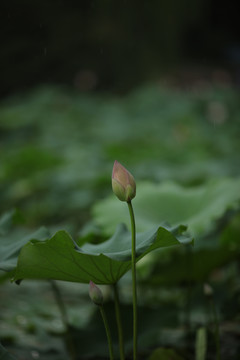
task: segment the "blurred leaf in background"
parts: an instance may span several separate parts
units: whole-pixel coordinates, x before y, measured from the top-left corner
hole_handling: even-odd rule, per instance
[[[167,180],[174,180],[186,185],[200,184],[212,177],[239,175],[239,100],[238,93],[232,89],[211,89],[189,93],[155,87],[141,88],[124,97],[104,96],[87,96],[69,92],[63,89],[48,88],[36,90],[23,97],[9,99],[2,103],[0,108],[1,124],[1,162],[0,166],[1,192],[1,210],[5,211],[10,208],[19,206],[26,216],[29,224],[64,224],[68,218],[76,231],[89,219],[89,208],[95,201],[111,191],[109,176],[113,161],[117,159],[128,166],[138,180],[158,181]]]
[[[163,324],[156,323],[152,332],[148,331],[146,317],[142,338],[147,349],[166,345],[178,347],[185,353],[195,354],[189,343],[181,340],[184,335],[183,328],[189,319],[193,332],[199,325],[206,326],[207,320],[202,284],[206,280],[214,286],[224,335],[223,351],[229,359],[228,336],[233,342],[234,355],[237,351],[239,291],[239,158],[240,104],[237,90],[226,87],[197,88],[191,92],[148,85],[122,96],[106,95],[85,95],[70,91],[65,88],[48,87],[32,90],[29,94],[8,98],[0,103],[0,150],[1,154],[0,171],[0,213],[7,213],[1,219],[1,260],[12,269],[15,264],[20,247],[33,237],[37,228],[46,224],[50,235],[63,228],[74,236],[82,247],[87,241],[104,244],[107,237],[112,235],[118,223],[123,222],[128,226],[127,209],[113,197],[111,187],[111,171],[115,158],[127,166],[137,181],[137,194],[134,204],[138,231],[148,230],[160,223],[168,222],[172,226],[182,224],[188,225],[189,233],[195,237],[195,247],[155,251],[138,263],[139,292],[141,296],[141,305],[148,309],[155,308],[158,314],[165,309],[176,309],[174,330],[170,321]],[[52,301],[44,284],[39,282],[36,287],[25,281],[18,287],[13,284],[2,284],[3,296],[0,303],[7,311],[1,314],[1,337],[8,348],[22,350],[18,341],[19,325],[16,321],[19,315],[27,317],[30,329],[34,325],[34,337],[42,339],[41,331],[45,328],[44,316],[51,316],[45,305]],[[79,291],[75,288],[62,283],[61,288],[70,310],[70,321],[80,332],[91,319],[90,311],[86,311],[86,317],[79,316],[79,298],[83,309],[88,308],[87,291],[80,286]],[[131,294],[128,273],[120,280],[120,289],[123,303],[128,306]],[[27,327],[21,326],[20,332],[24,339],[25,352],[33,340]],[[37,294],[38,304],[47,312],[34,318],[35,304],[28,301]],[[13,208],[20,208],[24,222],[18,221]],[[59,354],[60,344],[52,340],[55,353]],[[9,279],[11,272],[6,276],[1,273],[2,281]],[[48,329],[44,333],[44,339],[53,331]],[[59,320],[57,311],[51,319]],[[48,356],[51,349],[47,348],[44,356]],[[42,233],[42,240],[50,236]],[[14,300],[7,302],[8,294]],[[227,321],[231,323],[231,330],[226,325]],[[63,337],[63,327],[58,334]],[[214,352],[210,341],[210,353]],[[112,299],[107,293],[107,301]],[[22,287],[27,290],[20,293]],[[158,319],[155,313],[152,318]]]

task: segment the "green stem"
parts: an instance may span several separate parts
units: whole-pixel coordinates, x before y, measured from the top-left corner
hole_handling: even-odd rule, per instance
[[[130,201],[128,202],[127,202],[129,210],[131,222],[132,243],[132,280],[133,300],[133,360],[137,360],[137,298],[136,277],[136,229],[135,222],[134,213],[131,201]]]
[[[190,334],[191,313],[192,301],[191,302],[192,294],[192,281],[191,277],[193,272],[193,258],[192,245],[187,245],[184,247],[185,251],[185,258],[186,266],[185,264],[186,272],[186,295],[185,316],[185,325],[186,335],[189,336]]]
[[[220,343],[219,326],[218,318],[215,303],[213,297],[211,297],[210,302],[211,304],[214,321],[215,330],[214,333],[216,349],[216,360],[221,360]]]
[[[69,354],[72,360],[76,360],[76,355],[74,343],[71,332],[68,319],[66,308],[61,295],[59,288],[54,280],[50,280],[50,282],[54,296],[60,312],[63,324],[64,324],[66,331],[66,341]]]
[[[124,347],[123,334],[122,329],[122,325],[120,311],[119,297],[117,284],[115,283],[113,286],[114,292],[114,296],[115,308],[116,318],[118,330],[119,345],[120,357],[121,360],[125,360]]]
[[[104,324],[106,332],[108,342],[109,350],[110,360],[112,360],[114,359],[113,354],[112,340],[109,327],[107,319],[103,306],[99,306],[99,307]]]

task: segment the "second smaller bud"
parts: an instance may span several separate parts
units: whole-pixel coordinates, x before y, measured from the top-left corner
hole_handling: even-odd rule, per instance
[[[91,299],[96,305],[101,306],[103,305],[103,296],[102,292],[99,287],[97,287],[91,280],[89,283],[89,295]]]

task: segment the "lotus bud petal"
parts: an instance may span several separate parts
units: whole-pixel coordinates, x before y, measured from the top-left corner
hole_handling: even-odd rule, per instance
[[[136,184],[134,178],[130,172],[122,165],[117,161],[115,161],[114,164],[112,174],[112,188],[114,193],[119,199],[119,200],[128,202],[132,200],[135,197],[136,193]]]
[[[214,290],[213,292],[213,288],[208,284],[206,282],[203,287],[203,290],[205,295],[210,297],[211,295],[212,297]]]
[[[103,305],[103,296],[102,292],[99,287],[98,287],[91,281],[90,280],[89,287],[89,295],[91,299],[96,305],[101,306]]]

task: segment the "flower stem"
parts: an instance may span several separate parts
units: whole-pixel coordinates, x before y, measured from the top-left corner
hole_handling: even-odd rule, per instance
[[[109,352],[110,360],[112,360],[114,359],[113,355],[113,351],[112,340],[110,331],[106,315],[104,309],[102,305],[99,306],[99,307],[104,324],[106,332],[108,343],[109,348]]]
[[[212,312],[214,320],[214,327],[215,325],[214,333],[216,349],[216,360],[221,360],[220,343],[219,325],[219,324],[216,307],[213,297],[211,297],[210,302],[212,310]]]
[[[50,282],[54,296],[60,312],[63,324],[64,324],[66,331],[66,340],[67,346],[69,353],[71,359],[74,360],[76,359],[76,353],[71,331],[69,324],[69,322],[65,305],[59,288],[54,280],[50,280]]]
[[[132,243],[132,281],[133,301],[133,360],[137,360],[137,298],[136,277],[136,229],[135,222],[134,213],[131,201],[127,201],[128,206],[130,215],[131,223]]]
[[[120,360],[125,360],[124,347],[123,334],[122,329],[122,325],[120,311],[119,297],[117,284],[115,283],[113,286],[114,292],[114,296],[115,308],[116,318],[118,330],[119,346],[120,356]]]

